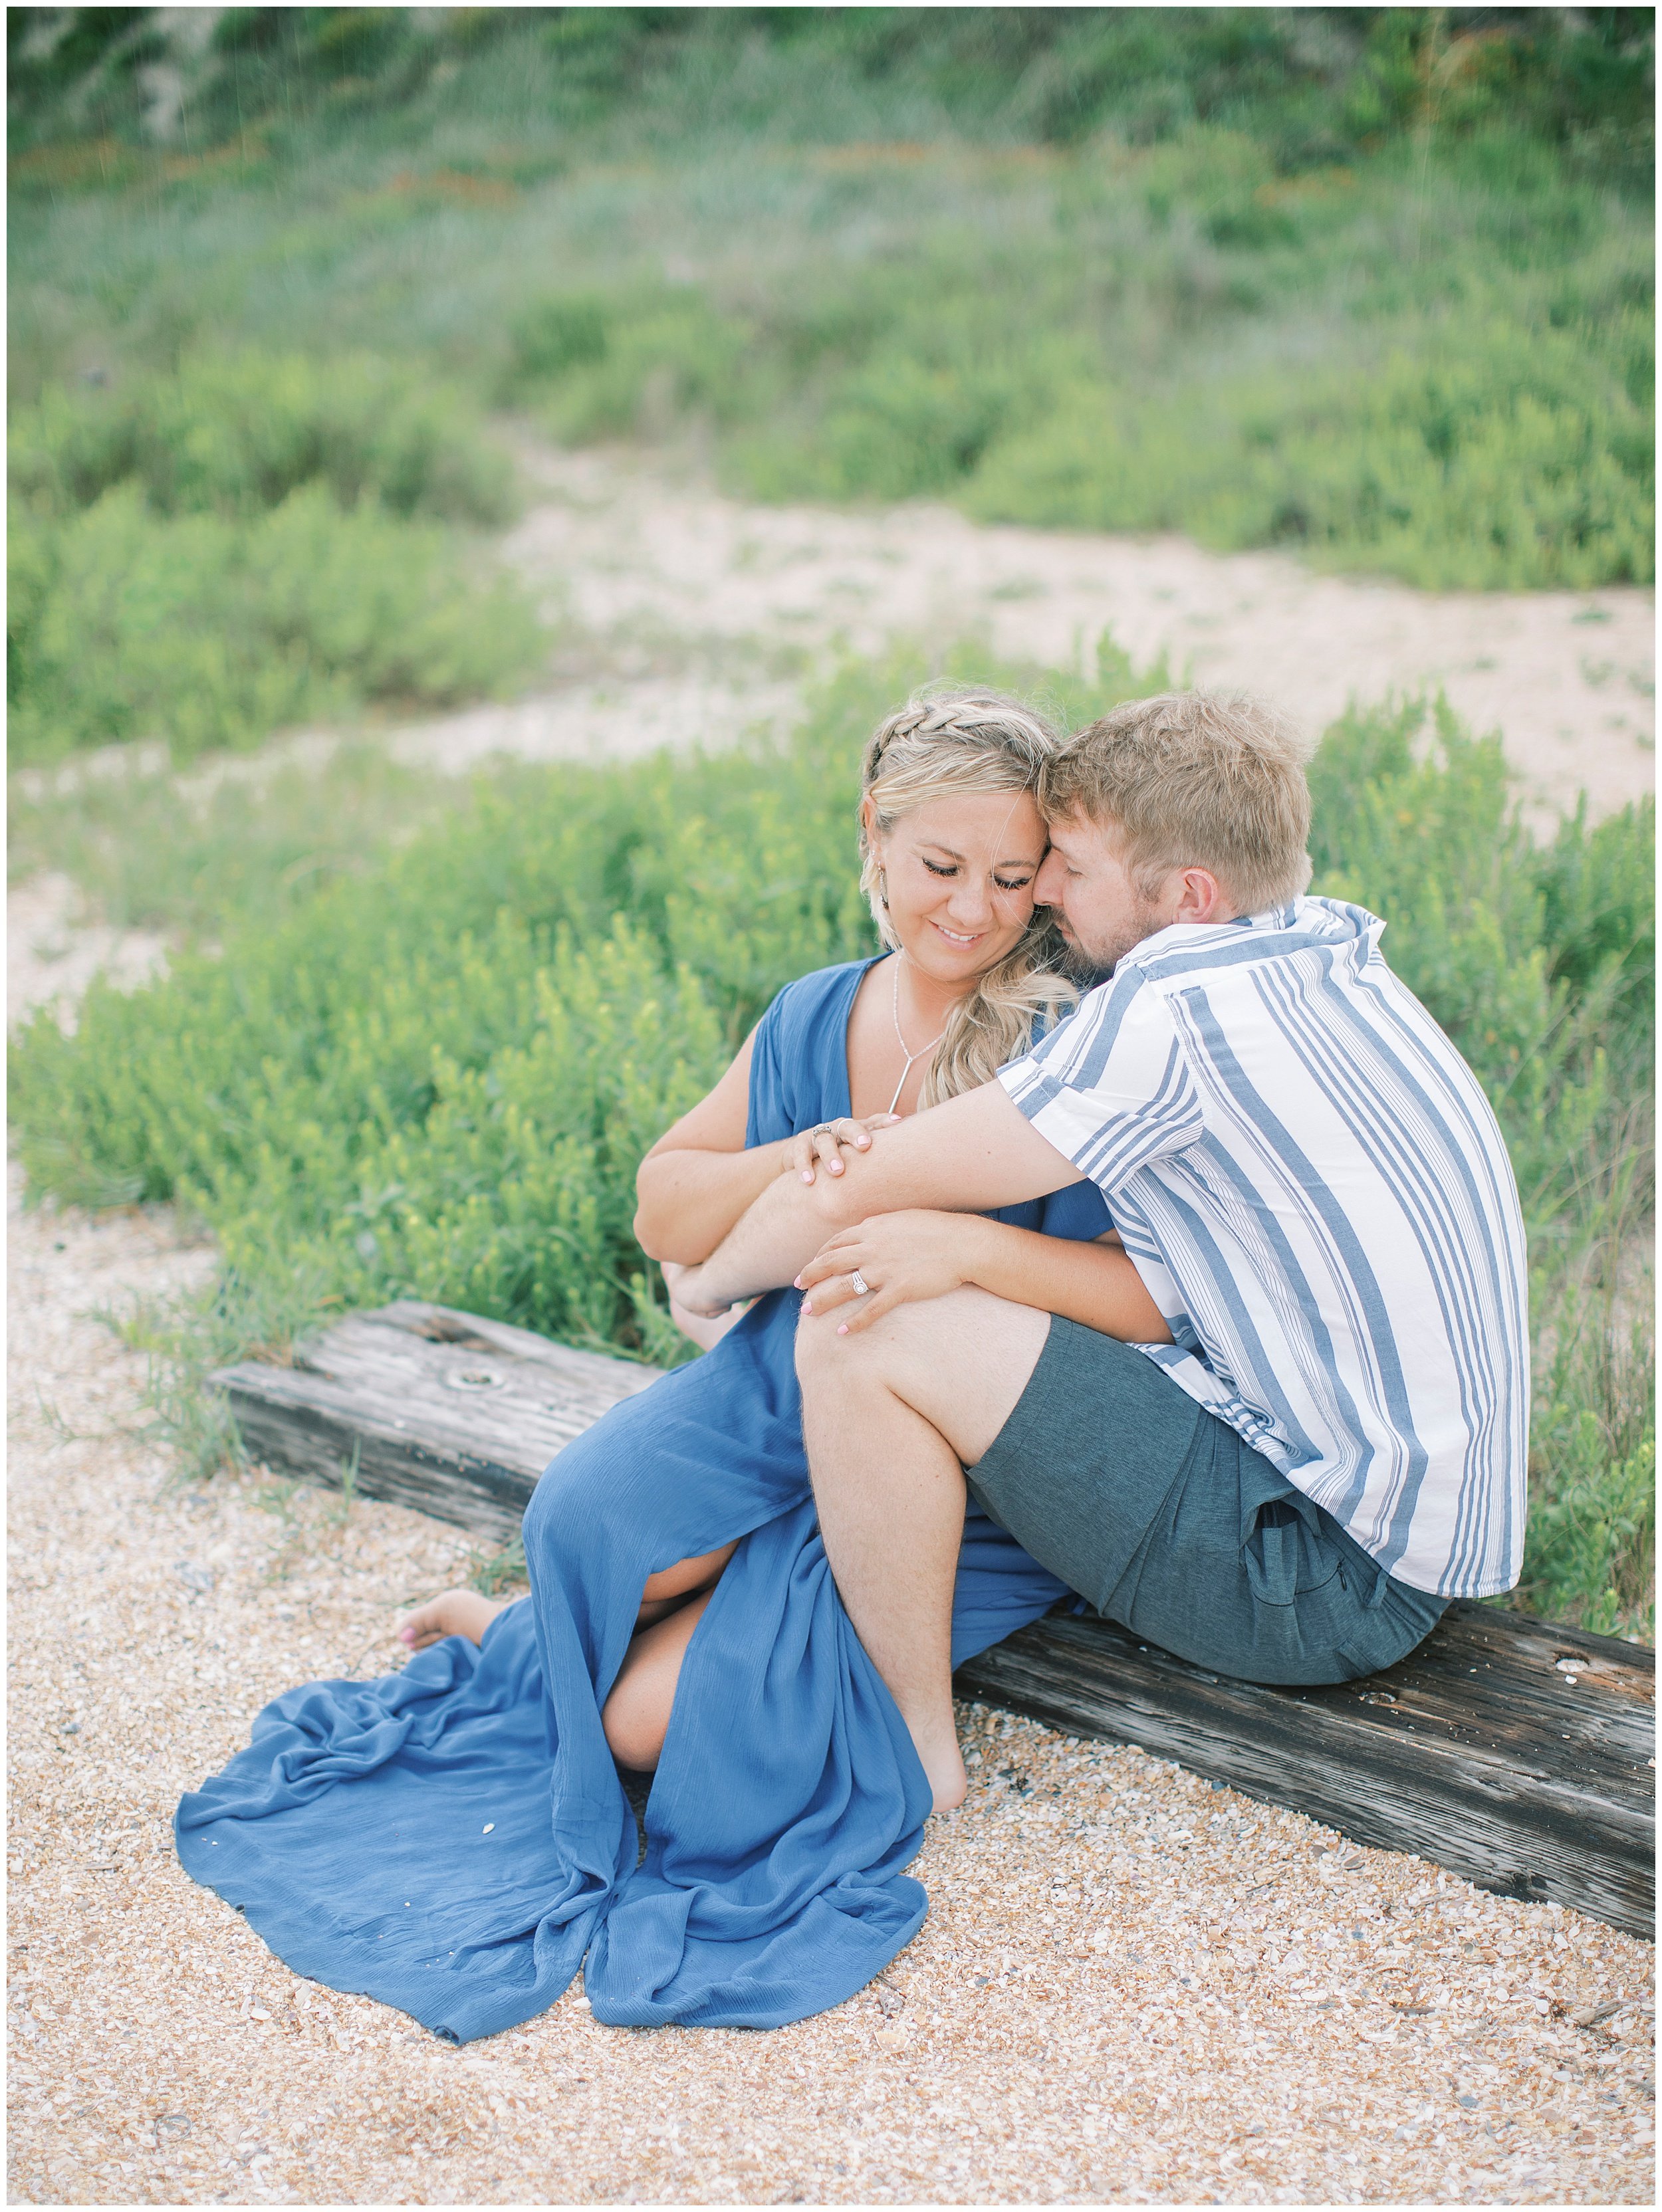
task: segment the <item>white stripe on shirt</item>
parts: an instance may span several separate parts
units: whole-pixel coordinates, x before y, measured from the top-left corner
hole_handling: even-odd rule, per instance
[[[1391,1575],[1423,1591],[1479,1597],[1512,1588],[1521,1565],[1526,1490],[1528,1377],[1525,1244],[1515,1184],[1499,1127],[1470,1068],[1379,955],[1381,921],[1352,904],[1305,897],[1288,907],[1221,925],[1168,927],[1135,948],[1072,1015],[999,1079],[1041,1134],[1101,1187],[1130,1256],[1175,1340],[1141,1349],[1336,1519]]]

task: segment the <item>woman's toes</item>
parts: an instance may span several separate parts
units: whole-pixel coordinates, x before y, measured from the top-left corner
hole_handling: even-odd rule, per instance
[[[477,1644],[481,1642],[486,1628],[507,1601],[489,1599],[476,1591],[457,1589],[442,1593],[410,1614],[399,1626],[396,1635],[413,1651],[452,1635],[462,1635]]]
[[[397,1631],[398,1638],[412,1650],[423,1648],[426,1644],[441,1638],[447,1632],[438,1620],[441,1601],[432,1601],[416,1610],[399,1625]]]

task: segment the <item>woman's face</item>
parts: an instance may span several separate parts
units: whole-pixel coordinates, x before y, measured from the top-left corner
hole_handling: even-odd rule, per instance
[[[886,836],[878,834],[868,799],[868,834],[886,878],[889,918],[906,954],[923,972],[944,985],[968,986],[1005,957],[1021,939],[1033,915],[1033,883],[1048,843],[1045,827],[1030,793],[948,796],[917,806],[896,820]]]

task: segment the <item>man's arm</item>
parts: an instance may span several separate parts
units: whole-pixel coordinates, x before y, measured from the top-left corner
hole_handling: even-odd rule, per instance
[[[741,1298],[788,1284],[831,1235],[878,1213],[914,1207],[978,1212],[1042,1196],[1085,1178],[1070,1160],[1038,1133],[995,1079],[875,1135],[869,1152],[848,1156],[843,1177],[818,1176],[810,1187],[794,1176],[780,1176],[757,1198],[709,1260],[679,1283],[678,1296],[697,1311],[720,1311]]]

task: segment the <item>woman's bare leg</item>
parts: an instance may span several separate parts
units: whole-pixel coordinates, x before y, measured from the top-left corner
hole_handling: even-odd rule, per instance
[[[712,1589],[737,1547],[737,1540],[709,1553],[688,1558],[648,1577],[643,1586],[642,1601],[636,1621],[637,1632],[664,1619],[691,1595]]]
[[[623,1765],[640,1772],[654,1771],[661,1753],[682,1664],[694,1630],[714,1594],[714,1583],[678,1605],[675,1611],[636,1634],[602,1714],[605,1731],[614,1756]]]

